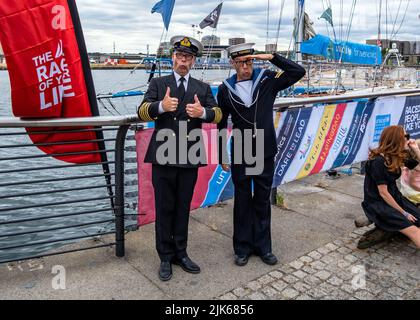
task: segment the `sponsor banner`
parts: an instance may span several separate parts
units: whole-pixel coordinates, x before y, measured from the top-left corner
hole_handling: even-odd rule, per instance
[[[280,185],[285,175],[288,171],[292,163],[299,151],[299,147],[305,137],[305,133],[308,127],[309,120],[312,114],[313,108],[300,108],[288,112],[284,126],[287,130],[281,130],[278,139],[278,145],[279,151],[276,157],[276,167],[273,181],[274,185]]]
[[[290,109],[282,113],[272,113],[277,135],[278,151],[275,159],[276,163],[273,183],[274,187],[314,174],[362,161],[367,160],[369,149],[377,147],[382,130],[391,125],[402,125],[413,138],[420,138],[420,95],[411,97],[390,97],[369,101],[365,100],[334,105],[321,105]],[[191,208],[205,207],[214,205],[221,201],[230,199],[234,196],[232,180],[230,173],[223,172],[220,166],[212,165],[200,169],[194,197]],[[140,216],[139,223],[144,224],[154,221],[154,208],[153,189],[151,185],[151,170],[149,166],[142,163],[152,132],[151,128],[137,133],[139,166],[139,212]],[[205,126],[204,132],[214,131],[214,126]],[[210,142],[210,153],[214,152]]]
[[[416,139],[420,139],[420,96],[414,97],[407,97],[406,100],[399,124],[405,127],[405,130],[410,134],[412,138]]]

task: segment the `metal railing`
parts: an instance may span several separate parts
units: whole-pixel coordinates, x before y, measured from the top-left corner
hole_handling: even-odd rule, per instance
[[[362,99],[372,99],[381,97],[394,96],[404,95],[405,96],[416,94],[420,94],[420,89],[401,89],[397,90],[378,91],[367,93],[357,93],[350,92],[349,94],[335,95],[317,97],[305,98],[281,98],[276,100],[274,107],[275,110],[282,110],[286,108],[295,107],[301,107],[307,105],[322,104],[334,102],[348,101],[352,101]]]
[[[126,221],[130,216],[136,218],[138,213],[127,215],[124,210],[130,206],[126,203],[125,178],[130,174],[136,174],[136,170],[131,169],[125,170],[125,163],[136,163],[133,157],[126,159],[125,152],[135,152],[135,148],[126,145],[127,140],[134,142],[134,135],[126,137],[130,128],[134,129],[139,120],[136,116],[122,116],[118,117],[102,117],[47,120],[22,120],[14,118],[0,118],[0,263],[5,263],[33,259],[79,251],[115,246],[116,257],[123,257],[125,253],[124,240],[126,229]],[[40,128],[30,134],[68,133],[73,134],[89,132],[102,133],[103,138],[87,140],[33,143],[29,138],[27,132],[18,128]],[[44,154],[38,147],[51,147],[61,145],[87,144],[95,143],[101,146],[98,151],[87,151],[51,154]],[[107,155],[100,162],[77,164],[71,164],[55,160],[57,156],[80,156],[95,154]],[[74,244],[83,239],[94,239],[95,245],[81,246]],[[115,234],[115,241],[105,243],[104,236]],[[137,181],[127,181],[127,186],[137,187]],[[137,192],[129,192],[130,197],[135,197]],[[113,165],[114,170],[105,169]],[[65,245],[64,250],[56,250]],[[52,128],[66,128],[61,130]]]
[[[136,157],[126,157],[125,152],[135,152],[135,146],[126,146],[127,142],[134,142],[134,135],[126,136],[129,130],[141,130],[140,120],[134,115],[121,116],[44,120],[22,120],[14,118],[0,118],[0,263],[32,259],[55,255],[106,247],[115,246],[116,256],[123,257],[125,253],[124,241],[128,217],[138,218],[137,211],[131,215],[126,213],[127,208],[137,210],[137,203],[128,204],[127,197],[138,197],[137,164]],[[29,140],[27,132],[18,128],[61,128],[58,133],[70,133],[91,131],[103,133],[103,138],[81,141],[65,141],[57,144],[94,143],[103,143],[104,148],[99,150],[99,154],[106,154],[108,159],[97,163],[71,164],[60,162],[41,152],[37,147],[53,146],[58,143],[33,143]],[[278,99],[273,108],[279,110],[316,104],[367,99],[389,96],[420,94],[419,88],[412,90],[392,90],[385,92],[379,92],[295,99]],[[90,246],[64,248],[59,251],[55,251],[64,245],[73,245],[81,239],[92,239],[103,242]],[[115,235],[115,241],[105,243],[102,236]],[[38,129],[37,134],[51,133],[50,129]],[[115,170],[104,170],[103,165],[113,166]],[[131,175],[137,175],[133,181],[126,178]],[[125,191],[132,186],[136,191]],[[83,152],[76,152],[71,155],[84,154]],[[130,163],[134,168],[126,168]]]

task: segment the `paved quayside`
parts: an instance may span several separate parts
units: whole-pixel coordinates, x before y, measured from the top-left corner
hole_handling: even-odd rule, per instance
[[[359,175],[347,176],[332,180],[321,174],[279,188],[285,195],[285,208],[273,207],[272,232],[274,253],[280,258],[280,264],[272,267],[265,265],[256,257],[252,257],[247,266],[240,268],[234,265],[232,249],[232,201],[210,208],[197,210],[190,219],[189,256],[203,268],[200,275],[185,274],[179,266],[174,266],[172,280],[163,284],[157,277],[159,262],[155,249],[154,225],[149,225],[127,235],[126,257],[122,259],[115,258],[113,249],[105,249],[83,252],[0,266],[0,299],[314,299],[420,299],[420,251],[403,239],[396,239],[364,251],[356,249],[358,237],[370,227],[355,230],[354,219],[363,215],[360,205],[362,195],[363,177]],[[51,287],[53,279],[52,268],[58,264],[66,269],[66,290],[55,290]]]

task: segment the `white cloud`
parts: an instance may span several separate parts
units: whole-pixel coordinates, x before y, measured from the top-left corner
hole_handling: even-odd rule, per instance
[[[111,52],[115,41],[117,52],[146,52],[148,43],[152,52],[156,50],[163,31],[163,22],[160,14],[150,14],[151,9],[158,0],[121,0],[110,2],[105,2],[101,0],[78,0],[77,2],[84,29],[88,50],[93,51]],[[257,44],[257,48],[262,49],[267,41],[267,0],[225,0],[216,36],[220,36],[223,44],[227,44],[229,38],[239,36]],[[175,7],[167,39],[176,34],[182,34],[193,35],[192,24],[197,24],[219,4],[220,0],[176,0]],[[376,38],[378,33],[378,6],[379,0],[369,1],[363,1],[358,0],[349,39],[353,41],[364,43],[366,39]],[[403,0],[394,30],[398,30],[402,20],[407,2],[410,1],[409,10],[396,38],[403,40],[420,40],[418,28],[420,9],[420,0]],[[291,40],[294,11],[294,0],[285,0],[283,19],[279,37],[279,44],[282,49],[287,49]],[[307,1],[306,11],[314,22],[315,29],[318,33],[327,34],[327,30],[325,20],[319,19],[323,11],[322,1]],[[276,1],[270,0],[269,42],[275,42],[281,0]],[[388,24],[388,34],[391,33],[398,9],[400,0],[388,0],[389,5]],[[336,33],[339,38],[341,17],[339,0],[330,0],[332,4]],[[351,1],[346,1],[343,10],[343,35],[345,39],[350,16]],[[384,7],[382,21],[382,32],[385,38],[386,28],[385,24],[386,18]],[[214,29],[206,28],[203,35],[211,34]]]

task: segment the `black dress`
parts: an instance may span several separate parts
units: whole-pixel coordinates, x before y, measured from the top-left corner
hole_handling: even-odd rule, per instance
[[[395,232],[400,231],[409,227],[414,226],[420,227],[420,209],[402,195],[397,186],[396,181],[401,177],[401,172],[397,173],[393,173],[389,171],[385,164],[385,157],[379,156],[374,159],[370,160],[366,163],[366,172],[364,184],[364,200],[362,203],[362,207],[368,219],[372,222],[379,228],[386,231]],[[402,208],[407,212],[411,214],[419,220],[413,224],[398,211],[386,203],[379,193],[378,185],[384,185],[385,183],[388,187],[388,190],[391,195]],[[412,170],[420,163],[412,159],[405,162],[406,167]]]

